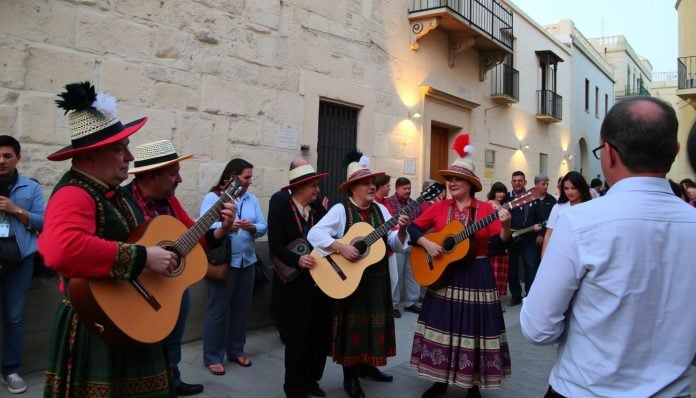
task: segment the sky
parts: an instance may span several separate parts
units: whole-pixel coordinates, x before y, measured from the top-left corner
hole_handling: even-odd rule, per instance
[[[676,0],[510,0],[521,10],[541,25],[552,24],[564,19],[571,19],[579,31],[587,38],[618,35],[624,35],[637,54],[648,59],[653,67],[653,72],[668,72],[677,70],[678,40],[677,13],[675,8]]]

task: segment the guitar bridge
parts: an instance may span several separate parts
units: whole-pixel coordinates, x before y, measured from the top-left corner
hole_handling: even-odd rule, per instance
[[[326,258],[331,265],[334,270],[344,282],[347,278],[347,277],[344,272],[343,272],[339,266],[331,256],[326,256]]]
[[[161,310],[161,305],[152,294],[149,293],[145,287],[140,284],[136,279],[130,282],[135,288],[138,292],[155,311]]]

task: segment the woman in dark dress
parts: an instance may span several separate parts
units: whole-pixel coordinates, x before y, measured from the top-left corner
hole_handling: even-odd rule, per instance
[[[269,204],[268,225],[269,246],[276,270],[274,282],[277,286],[273,294],[280,294],[283,298],[276,315],[278,323],[283,326],[285,334],[285,377],[284,390],[287,397],[303,397],[309,394],[320,397],[325,395],[318,383],[322,376],[329,348],[330,330],[331,300],[314,283],[307,269],[311,268],[315,263],[313,258],[309,256],[311,249],[307,243],[303,252],[287,245],[300,239],[305,239],[310,228],[326,214],[326,209],[317,202],[320,180],[327,176],[327,173],[317,174],[311,165],[302,165],[289,171],[289,184],[280,190],[284,192],[290,191],[290,195],[283,195]]]

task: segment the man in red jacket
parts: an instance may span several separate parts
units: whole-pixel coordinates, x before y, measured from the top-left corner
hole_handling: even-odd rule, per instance
[[[176,152],[172,143],[166,139],[141,145],[135,148],[134,165],[128,172],[135,175],[135,179],[125,187],[141,210],[146,221],[160,215],[169,215],[176,218],[189,228],[195,223],[186,212],[175,195],[176,188],[182,181],[180,174],[180,162],[193,156],[191,154],[179,156]],[[178,319],[174,329],[166,339],[166,343],[169,353],[169,358],[174,378],[174,384],[177,396],[186,396],[200,394],[203,390],[203,385],[185,383],[181,380],[178,364],[181,359],[181,343],[185,328],[185,324],[190,308],[190,296],[189,291],[185,290],[182,298],[182,302]],[[204,249],[218,246],[226,236],[232,226],[236,212],[235,204],[230,202],[225,204],[222,216],[223,222],[220,228],[209,230],[201,240]]]

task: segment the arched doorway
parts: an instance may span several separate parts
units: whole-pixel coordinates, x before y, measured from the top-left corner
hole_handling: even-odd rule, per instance
[[[579,172],[584,176],[587,181],[591,180],[592,176],[588,175],[591,173],[589,154],[587,142],[584,138],[580,138],[578,142],[578,147],[580,163],[580,168]]]

